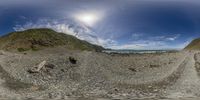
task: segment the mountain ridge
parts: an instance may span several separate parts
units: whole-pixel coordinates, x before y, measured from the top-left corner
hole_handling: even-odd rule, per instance
[[[193,40],[183,49],[186,50],[200,50],[200,38],[197,38]]]
[[[51,29],[45,28],[38,28],[36,29],[29,29],[24,31],[14,32],[9,33],[0,37],[0,49],[7,50],[16,50],[21,51],[34,50],[38,50],[49,47],[65,46],[67,48],[65,49],[76,50],[81,50],[96,51],[100,51],[104,49],[103,47],[89,43],[89,42],[82,40],[79,39],[71,35],[66,34],[57,32]]]

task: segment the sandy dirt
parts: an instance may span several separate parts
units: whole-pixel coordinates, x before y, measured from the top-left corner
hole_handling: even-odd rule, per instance
[[[200,97],[200,86],[199,82],[200,68],[200,53],[196,52],[187,52],[185,51],[169,53],[145,54],[110,54],[84,51],[80,52],[76,51],[69,51],[58,49],[46,50],[32,52],[17,53],[0,51],[0,98],[10,98],[27,99],[31,98],[38,99],[58,99],[81,100],[98,100],[121,99],[133,99],[152,100],[156,99],[171,100],[187,100],[196,98],[196,100]],[[39,72],[33,73],[29,71],[43,61],[47,62],[43,68]],[[74,62],[70,61],[72,57],[76,61]]]

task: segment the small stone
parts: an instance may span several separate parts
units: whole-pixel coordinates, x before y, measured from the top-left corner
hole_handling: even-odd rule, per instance
[[[63,72],[66,70],[62,69],[60,70]]]
[[[152,86],[148,86],[148,88],[152,88]]]
[[[134,68],[127,68],[130,70],[134,72],[136,72],[138,71]]]
[[[157,68],[161,66],[158,65],[150,65],[150,68]]]
[[[158,92],[158,90],[156,89],[154,89],[154,92]]]
[[[114,90],[114,91],[118,92],[119,91],[116,87]]]
[[[0,55],[4,55],[6,53],[4,51],[0,51]]]
[[[31,86],[30,89],[31,91],[35,91],[39,90],[39,87],[35,85]]]
[[[30,74],[34,73],[38,73],[39,72],[33,69],[30,69],[26,71],[30,73]]]

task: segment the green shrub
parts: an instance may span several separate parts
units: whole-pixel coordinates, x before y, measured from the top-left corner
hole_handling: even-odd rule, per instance
[[[19,48],[17,49],[19,52],[23,52],[28,50],[24,48],[23,48]]]
[[[40,49],[35,47],[31,49],[33,50],[31,51],[38,51]]]

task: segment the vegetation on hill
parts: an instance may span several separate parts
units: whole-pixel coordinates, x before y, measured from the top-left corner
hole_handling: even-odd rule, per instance
[[[42,28],[44,29],[31,29],[19,32],[13,32],[8,34],[1,37],[0,38],[0,49],[9,50],[17,50],[21,52],[23,51],[32,50],[39,50],[48,47],[64,46],[67,48],[65,49],[76,50],[85,50],[96,51],[100,51],[104,49],[103,47],[88,43],[87,41],[80,40],[73,36],[62,33],[59,33],[54,31],[50,29]]]
[[[185,50],[200,50],[200,38],[196,38],[198,39],[195,39],[188,45],[183,49]]]

